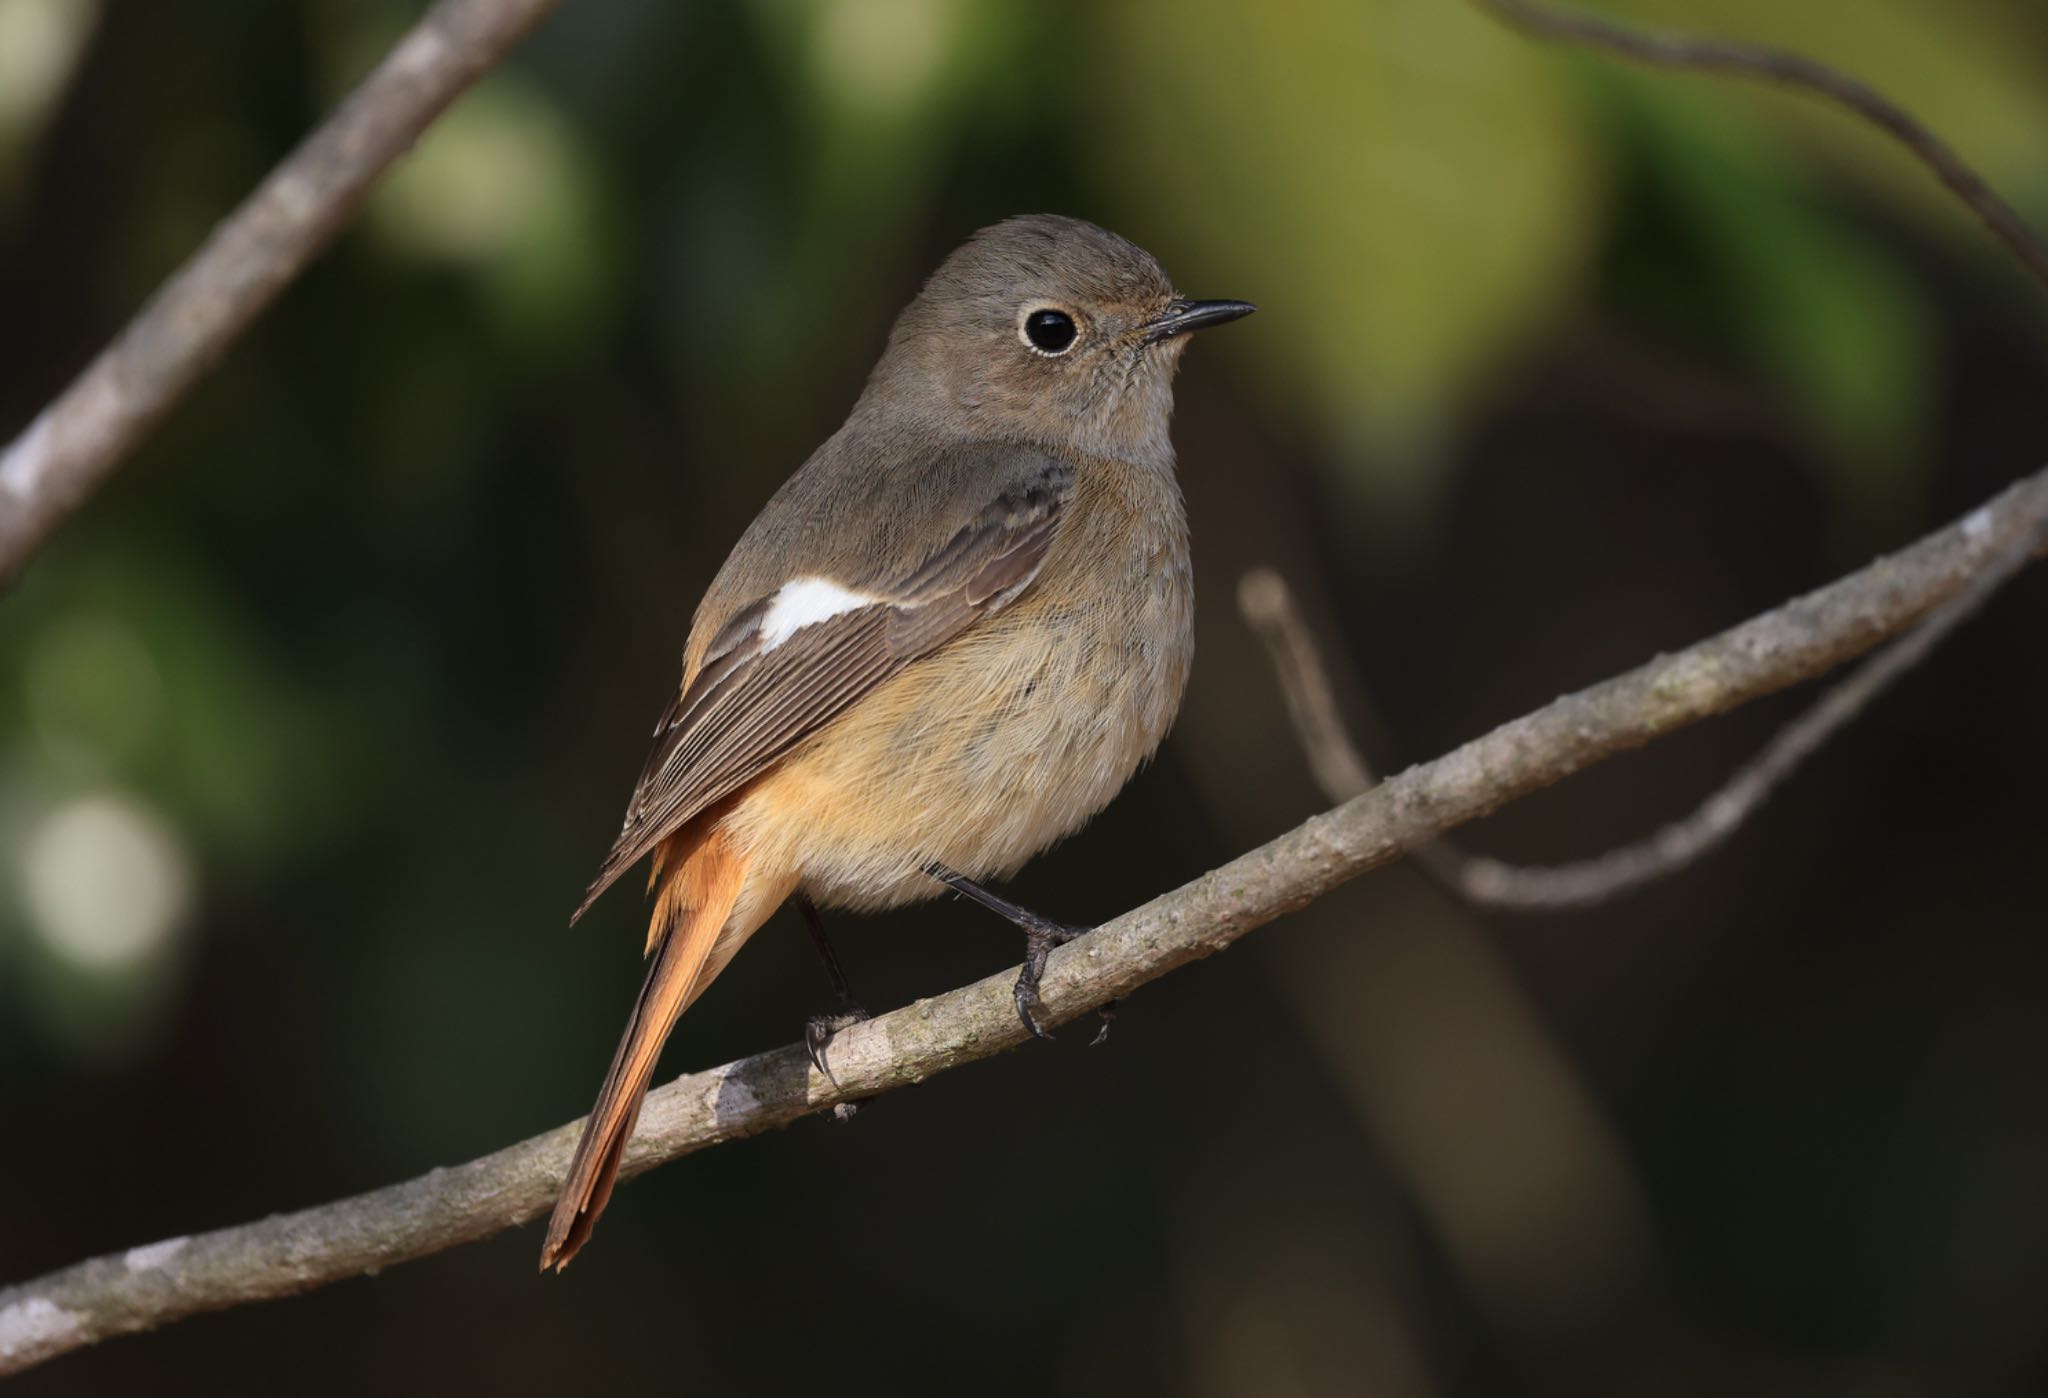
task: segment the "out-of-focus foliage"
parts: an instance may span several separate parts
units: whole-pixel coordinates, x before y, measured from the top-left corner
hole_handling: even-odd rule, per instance
[[[1892,513],[1920,483],[1916,475],[1924,458],[1932,330],[1909,270],[1812,195],[1797,164],[1784,159],[1766,126],[1715,110],[1710,93],[1669,98],[1634,76],[1610,84],[1613,125],[1639,143],[1646,197],[1665,206],[1671,226],[1687,229],[1687,249],[1697,261],[1693,278],[1667,293],[1693,324],[1714,320],[1769,384],[1779,411],[1808,434],[1819,458],[1830,466],[1844,502],[1866,515]]]
[[[1379,756],[1414,757],[1774,602],[1964,507],[2041,458],[2047,304],[1896,146],[1812,99],[1531,44],[1455,0],[572,0],[425,137],[341,238],[0,600],[0,1180],[0,1277],[352,1191],[497,1146],[585,1109],[632,990],[641,911],[622,888],[572,934],[560,926],[612,829],[701,589],[760,501],[844,415],[896,309],[962,235],[1007,214],[1051,208],[1099,220],[1154,250],[1186,290],[1262,306],[1189,354],[1177,432],[1196,542],[1201,655],[1185,715],[1161,760],[1088,832],[1025,872],[1016,895],[1061,917],[1098,917],[1207,868],[1316,806],[1264,668],[1228,605],[1237,569],[1272,561],[1328,606],[1387,718]],[[1565,924],[1480,923],[1397,870],[1360,883],[1237,953],[1136,996],[1107,1052],[1031,1051],[891,1097],[857,1120],[709,1152],[626,1189],[566,1283],[534,1284],[529,1234],[296,1302],[180,1328],[57,1366],[25,1393],[270,1388],[288,1371],[310,1392],[698,1388],[707,1391],[2033,1393],[2048,1375],[2048,1093],[2037,865],[2048,776],[2038,582],[2023,583],[1714,859],[1669,887]],[[0,0],[0,435],[19,427],[420,11],[416,0]],[[1796,45],[1894,93],[2048,224],[2048,23],[2037,0],[1613,0],[1614,16]],[[1700,731],[1510,812],[1475,838],[1513,857],[1581,856],[1667,820],[1755,748],[1779,711]],[[774,921],[684,1023],[665,1066],[699,1066],[789,1038],[826,993],[800,931]],[[989,972],[1016,948],[970,909],[943,905],[834,926],[857,986],[877,1009]]]
[[[1961,0],[1933,5],[1914,0],[1868,0],[1853,5],[1769,0],[1609,0],[1589,8],[1624,19],[1792,48],[1872,85],[1912,111],[2020,205],[2037,210],[2048,191],[2048,61],[2042,52],[2040,10],[2022,0]],[[1708,77],[1665,75],[1654,80],[1670,101],[1695,100],[1703,93],[1748,108],[1794,139],[1804,153],[1825,159],[1829,171],[1849,171],[1914,214],[1958,236],[1976,238],[1972,219],[1902,150],[1838,108],[1807,96],[1760,87],[1735,87]]]
[[[1281,349],[1262,366],[1295,410],[1315,414],[1354,461],[1403,476],[1440,466],[1434,448],[1484,369],[1577,292],[1605,216],[1604,155],[1575,96],[1552,64],[1468,6],[1421,0],[1315,0],[1282,6],[1153,0],[1101,9],[1108,37],[1091,79],[1101,139],[1087,143],[1106,186],[1186,231],[1202,275],[1222,287],[1252,286],[1287,322]]]
[[[22,150],[35,136],[47,111],[59,96],[94,25],[99,7],[94,0],[0,0],[0,179],[10,183]]]
[[[1934,350],[1907,271],[1813,189],[1853,181],[1947,232],[1980,241],[1983,234],[1915,160],[1862,124],[1812,98],[1753,92],[1726,82],[1615,71],[1613,59],[1575,56],[1507,34],[1472,6],[1431,0],[1319,0],[1267,6],[1162,0],[1103,8],[1105,42],[1089,82],[1102,139],[1086,143],[1109,187],[1171,214],[1218,285],[1258,283],[1295,317],[1266,370],[1291,404],[1317,417],[1344,459],[1397,493],[1436,478],[1440,444],[1505,352],[1577,294],[1613,223],[1617,164],[1672,201],[1674,221],[1694,234],[1699,266],[1666,269],[1710,284],[1713,309],[1751,373],[1781,386],[1789,414],[1812,428],[1847,489],[1895,501],[1924,429],[1923,362]],[[1899,95],[2031,208],[2048,201],[2048,72],[2015,4],[1871,0],[1845,25],[1842,6],[1752,0],[1610,4],[1613,15],[1801,46]]]

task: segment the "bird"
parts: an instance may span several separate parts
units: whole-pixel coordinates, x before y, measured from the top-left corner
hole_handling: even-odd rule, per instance
[[[586,1242],[608,1201],[661,1048],[679,1018],[780,904],[794,899],[823,951],[845,1014],[811,1021],[805,1038],[821,1071],[831,1032],[860,1017],[816,910],[881,911],[957,891],[1019,925],[1027,950],[1013,996],[1025,1028],[1046,1038],[1038,986],[1048,953],[1080,931],[1020,908],[987,889],[1103,809],[1161,744],[1191,673],[1193,596],[1188,527],[1169,430],[1173,380],[1189,333],[1251,314],[1249,302],[1184,298],[1149,253],[1105,228],[1069,216],[1019,215],[977,231],[945,259],[900,314],[847,420],[771,497],[719,569],[692,619],[678,689],[660,717],[621,830],[571,921],[641,859],[650,860],[646,977],[567,1173],[544,1240],[540,1266],[560,1271]]]

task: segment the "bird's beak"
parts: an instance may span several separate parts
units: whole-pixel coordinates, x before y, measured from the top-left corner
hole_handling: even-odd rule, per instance
[[[1152,344],[1199,329],[1235,320],[1250,314],[1257,308],[1251,303],[1232,300],[1200,300],[1176,299],[1158,316],[1141,327],[1143,343]]]

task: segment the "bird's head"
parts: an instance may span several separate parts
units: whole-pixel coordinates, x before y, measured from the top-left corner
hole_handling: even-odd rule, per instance
[[[1015,217],[979,231],[945,260],[898,319],[862,403],[899,420],[908,414],[928,429],[969,439],[1030,441],[1140,462],[1166,459],[1172,376],[1190,331],[1243,317],[1255,308],[1240,301],[1199,301],[1181,297],[1151,254],[1113,233],[1081,220],[1051,215]]]

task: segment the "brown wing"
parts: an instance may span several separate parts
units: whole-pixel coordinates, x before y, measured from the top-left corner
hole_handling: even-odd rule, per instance
[[[1032,471],[1012,484],[907,576],[886,587],[846,586],[875,601],[801,627],[776,643],[763,633],[775,599],[773,593],[741,608],[707,646],[705,657],[663,714],[619,836],[571,920],[575,921],[622,874],[689,819],[757,777],[864,694],[1010,601],[1035,578],[1054,539],[1071,486],[1070,468],[1049,458],[1034,457]]]

